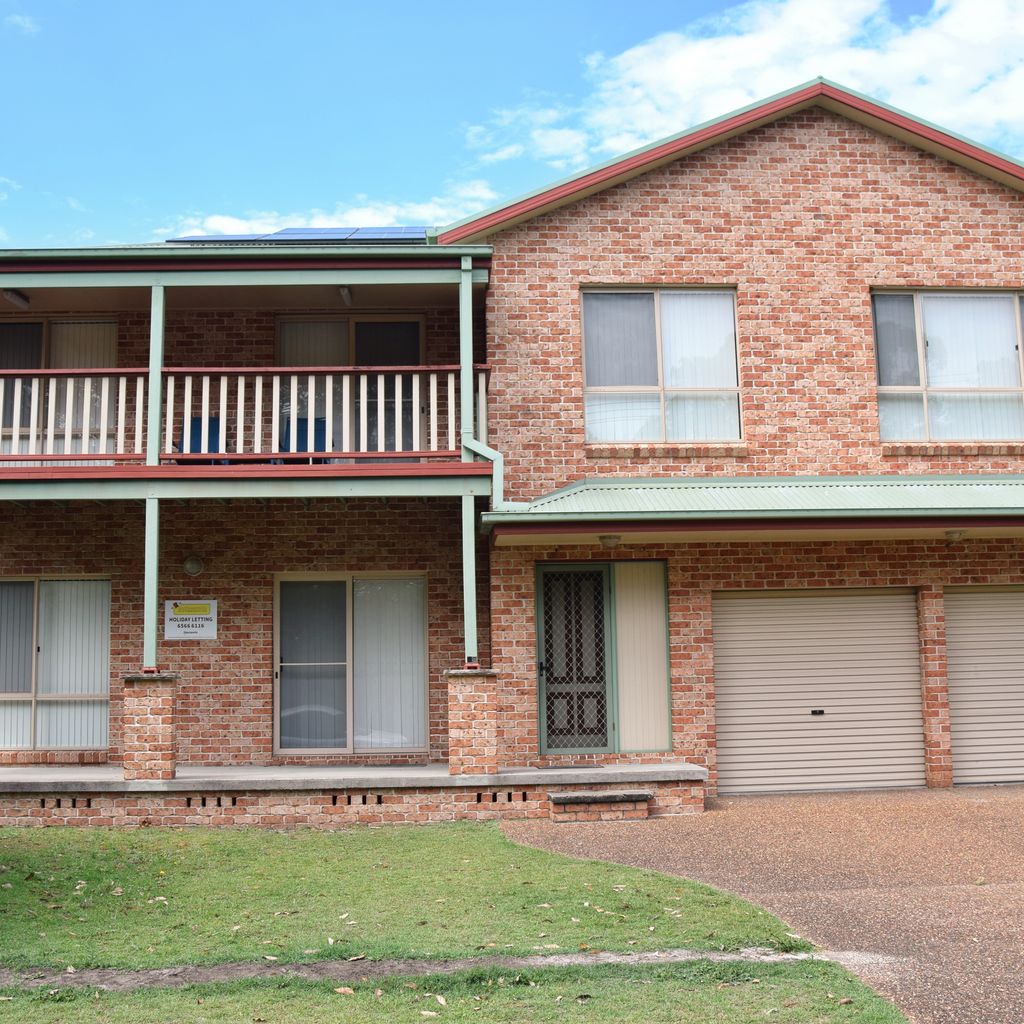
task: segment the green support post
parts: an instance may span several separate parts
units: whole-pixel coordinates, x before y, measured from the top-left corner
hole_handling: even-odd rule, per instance
[[[161,434],[162,402],[162,381],[164,350],[164,316],[165,304],[164,285],[154,285],[151,290],[151,314],[148,383],[148,400],[146,462],[150,467],[159,465]]]
[[[466,668],[474,668],[479,666],[477,645],[478,637],[476,595],[476,526],[474,500],[473,496],[465,495],[462,499],[462,557],[465,663]]]
[[[460,437],[463,462],[473,462],[474,454],[467,445],[474,438],[474,413],[473,326],[472,292],[473,276],[472,257],[462,256],[459,286],[460,372]],[[476,539],[474,497],[465,494],[462,498],[462,562],[465,666],[475,668],[478,664],[478,651],[476,593]]]
[[[473,278],[472,257],[464,256],[461,260],[461,271],[459,283],[459,327],[460,349],[460,430],[463,463],[473,461],[473,454],[466,446],[466,441],[474,438],[474,403],[473,334],[472,283]]]
[[[159,499],[151,497],[145,500],[144,586],[143,603],[143,671],[153,671],[157,669],[157,647],[159,612],[158,594],[159,584]]]

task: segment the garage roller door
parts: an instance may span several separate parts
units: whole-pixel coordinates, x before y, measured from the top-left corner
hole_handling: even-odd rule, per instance
[[[954,783],[1024,781],[1024,591],[985,592],[948,591],[945,596],[949,690],[950,700]]]
[[[713,610],[717,745],[720,793],[878,788],[925,784],[918,632],[915,595],[911,592],[887,590],[715,595]]]

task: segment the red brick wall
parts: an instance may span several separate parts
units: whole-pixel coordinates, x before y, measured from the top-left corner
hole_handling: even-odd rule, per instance
[[[359,311],[320,310],[305,308],[283,308],[279,310],[260,310],[168,311],[165,318],[165,365],[193,367],[213,366],[242,367],[276,366],[278,362],[276,338],[278,318],[282,316],[318,316],[336,318],[340,315],[359,315]],[[447,308],[403,309],[395,311],[395,317],[422,316],[424,323],[424,360],[427,365],[453,365],[459,362],[459,332],[457,307]],[[148,311],[144,313],[123,313],[119,315],[119,366],[147,367],[150,325]],[[479,340],[478,362],[484,359],[482,309],[476,332]],[[388,311],[374,308],[371,313],[376,316]]]
[[[946,693],[942,587],[958,585],[1003,585],[1024,583],[1024,539],[960,541],[925,541],[733,543],[618,547],[613,559],[652,558],[666,560],[668,571],[673,750],[670,754],[539,756],[535,598],[535,562],[606,560],[609,554],[595,547],[496,548],[491,551],[493,664],[499,675],[499,701],[503,709],[499,744],[507,765],[555,765],[563,763],[656,761],[679,756],[707,766],[715,779],[714,724],[714,678],[711,597],[716,590],[848,587],[910,587],[919,589],[926,756],[930,784],[950,783],[948,700]]]
[[[161,600],[185,596],[207,597],[219,600],[217,641],[160,641],[160,667],[179,673],[176,726],[179,763],[275,763],[272,751],[272,707],[273,581],[277,572],[414,571],[428,573],[429,759],[443,761],[447,750],[447,686],[444,671],[463,665],[460,507],[457,499],[370,499],[343,501],[162,502]],[[120,715],[123,677],[141,666],[143,511],[139,503],[0,505],[0,576],[97,574],[112,579],[111,758],[119,761],[122,747]],[[102,755],[0,752],[0,763],[99,760]],[[329,756],[327,760],[377,764],[427,760],[424,754]],[[488,587],[480,586],[481,658],[488,659]],[[197,553],[206,564],[202,576],[191,580],[181,569],[185,557]],[[486,581],[487,550],[480,547],[480,572]],[[298,756],[278,759],[276,763],[325,760]]]
[[[870,289],[885,286],[1024,288],[1019,242],[1024,228],[1024,196],[826,111],[810,109],[493,236],[494,253],[488,303],[491,366],[491,443],[505,453],[508,497],[522,501],[586,476],[896,473],[1022,471],[1024,446],[945,445],[932,453],[879,443]],[[744,441],[736,445],[675,445],[650,449],[584,445],[579,290],[584,285],[732,286],[737,292],[738,349]]]
[[[421,823],[441,821],[546,818],[557,820],[616,820],[698,813],[705,807],[702,783],[656,782],[642,787],[653,794],[643,813],[622,814],[622,804],[593,805],[571,814],[559,814],[551,808],[547,785],[522,786],[514,790],[496,788],[395,789],[292,792],[207,791],[189,795],[150,793],[121,794],[43,795],[0,794],[0,826],[90,825],[105,826],[258,826],[280,828],[307,826],[323,828],[346,827],[356,824]],[[595,785],[587,790],[611,789],[615,786]]]

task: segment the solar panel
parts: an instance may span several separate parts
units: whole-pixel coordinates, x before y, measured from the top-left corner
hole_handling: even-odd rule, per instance
[[[302,242],[349,244],[366,244],[396,242],[417,243],[426,241],[428,228],[419,226],[350,227],[340,226],[336,227],[311,228],[303,227],[281,229],[275,232],[263,234],[211,235],[185,236],[166,241],[195,244],[243,243],[252,242],[290,244]]]

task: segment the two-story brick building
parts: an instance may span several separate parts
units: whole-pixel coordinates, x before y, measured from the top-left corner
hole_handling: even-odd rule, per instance
[[[0,815],[5,821],[317,823],[537,814],[635,817],[700,809],[705,794],[1024,780],[1024,373],[1022,365],[1024,166],[826,81],[817,81],[438,232],[395,229],[181,240],[158,246],[0,253],[0,749]]]

